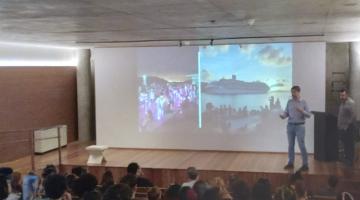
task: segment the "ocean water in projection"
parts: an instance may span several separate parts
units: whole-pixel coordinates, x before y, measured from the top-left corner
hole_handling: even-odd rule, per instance
[[[199,52],[199,70],[198,74],[201,84],[199,102],[201,109],[201,113],[199,116],[199,127],[201,127],[203,132],[239,134],[260,133],[269,132],[269,130],[283,125],[279,118],[279,114],[284,108],[290,96],[289,92],[292,85],[292,44],[283,43],[279,44],[256,44],[236,45],[210,46],[200,47]]]

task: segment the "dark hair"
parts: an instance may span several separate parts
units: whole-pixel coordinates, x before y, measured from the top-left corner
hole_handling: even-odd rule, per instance
[[[137,184],[137,180],[136,176],[132,174],[127,174],[129,175],[126,175],[120,179],[120,183],[126,184],[127,185],[132,189],[134,189],[135,188]]]
[[[219,188],[215,187],[212,187],[207,190],[206,191],[201,199],[198,200],[221,200],[221,197],[219,192]]]
[[[338,178],[336,176],[332,175],[330,176],[329,176],[328,180],[328,184],[331,188],[335,188],[337,186],[338,182]]]
[[[346,88],[342,88],[342,90],[341,88],[339,92],[341,93],[346,92],[344,93],[348,93],[348,90]]]
[[[50,165],[46,165],[46,167],[42,170],[42,174],[41,175],[43,179],[44,177],[44,179],[48,176],[54,174],[58,173],[57,172],[57,170],[55,166],[51,164]]]
[[[96,191],[89,191],[91,192],[86,192],[83,197],[83,200],[101,200],[102,197],[100,193]]]
[[[8,188],[9,190],[8,186],[7,181],[6,175],[5,177],[3,174],[0,174],[0,199],[6,199],[8,196],[9,192]]]
[[[82,168],[84,167],[78,166],[77,167],[73,167],[71,171],[72,174],[74,174],[79,177],[83,175],[84,174],[86,174],[86,169]]]
[[[251,196],[250,189],[244,181],[240,180],[234,180],[230,185],[230,191],[232,195],[233,199],[234,200],[248,200],[250,197]]]
[[[188,167],[187,170],[187,174],[189,179],[194,180],[198,177],[198,173],[195,167]]]
[[[168,200],[178,199],[179,195],[179,193],[181,186],[177,184],[173,184],[175,185],[170,185],[166,191],[165,194],[165,199]]]
[[[132,191],[130,187],[124,184],[120,184],[122,183],[111,186],[107,189],[103,197],[103,200],[131,200],[132,195]]]
[[[138,164],[139,163],[133,162],[129,164],[127,168],[127,173],[136,175],[136,174],[140,167]]]
[[[87,173],[78,178],[75,182],[75,186],[74,191],[77,196],[81,197],[87,192],[93,191],[96,188],[97,184],[97,180],[95,176],[91,174]]]
[[[148,200],[157,200],[161,199],[161,190],[157,187],[152,187],[148,192],[147,194]]]
[[[202,198],[202,197],[208,188],[209,187],[207,183],[205,181],[199,180],[198,182],[197,180],[193,186],[193,188],[197,195],[198,199]]]
[[[271,186],[271,185],[268,179],[262,178],[260,178],[255,184],[253,187],[252,192],[252,199],[255,200],[270,200],[272,199]]]
[[[57,174],[50,174],[46,179],[44,183],[44,187],[46,196],[53,199],[57,199],[61,197],[64,193],[66,190],[66,180],[64,176]]]
[[[296,90],[294,91],[300,92],[301,90],[300,86],[296,85],[292,87],[291,90]]]
[[[111,171],[107,170],[108,171],[105,171],[102,177],[101,184],[101,185],[114,184],[114,180],[113,175]]]

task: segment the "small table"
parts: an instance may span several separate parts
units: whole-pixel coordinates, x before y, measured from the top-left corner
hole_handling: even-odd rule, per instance
[[[89,157],[87,163],[88,164],[102,164],[103,160],[105,161],[105,157],[104,157],[103,153],[107,148],[108,150],[108,146],[102,145],[92,145],[87,147],[86,148],[86,149],[89,153]]]

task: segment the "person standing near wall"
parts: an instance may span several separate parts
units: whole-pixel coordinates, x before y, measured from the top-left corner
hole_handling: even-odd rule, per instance
[[[283,119],[288,118],[287,130],[288,146],[288,162],[284,169],[288,170],[294,168],[295,154],[294,145],[295,147],[295,139],[297,139],[299,147],[301,152],[303,165],[299,170],[304,171],[309,171],[308,164],[308,158],[307,151],[305,145],[305,119],[310,118],[311,114],[307,105],[306,101],[300,98],[300,90],[301,92],[300,86],[293,86],[291,89],[292,100],[291,98],[288,102],[284,112],[279,116]]]
[[[355,147],[355,140],[356,120],[355,103],[353,99],[349,97],[348,92],[346,89],[342,89],[339,93],[339,97],[341,102],[339,108],[337,124],[337,128],[338,126],[340,140],[342,141],[344,148],[344,163],[349,166],[352,166],[354,161]]]

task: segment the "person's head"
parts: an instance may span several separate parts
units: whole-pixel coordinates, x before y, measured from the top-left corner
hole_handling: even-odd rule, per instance
[[[101,184],[102,185],[107,185],[111,184],[110,185],[114,184],[114,180],[113,175],[111,171],[107,170],[108,171],[105,171],[102,177]]]
[[[61,197],[62,197],[66,190],[66,180],[64,176],[57,174],[50,174],[52,175],[48,175],[44,183],[44,187],[46,196],[51,199],[58,199]]]
[[[201,199],[204,194],[208,188],[209,187],[207,183],[205,181],[199,180],[198,181],[197,180],[193,186],[193,190],[196,192],[198,199]]]
[[[16,193],[18,193],[22,191],[21,175],[21,173],[19,172],[15,172],[11,174],[11,190]]]
[[[129,164],[127,168],[127,172],[128,174],[132,174],[136,176],[140,176],[141,174],[141,169],[138,163],[134,162],[133,162]]]
[[[233,200],[248,200],[250,197],[251,196],[250,189],[244,181],[240,180],[235,180],[231,183],[230,187],[230,191],[233,197]]]
[[[198,173],[195,167],[188,167],[187,170],[187,175],[190,180],[196,180],[198,177]]]
[[[129,174],[125,175],[125,176],[121,178],[119,182],[123,184],[124,184],[128,185],[134,192],[136,190],[137,182],[137,177],[135,175],[131,174]]]
[[[71,173],[77,176],[78,177],[83,176],[81,175],[88,173],[85,171],[87,170],[80,166],[76,166],[78,167],[73,167],[71,171]]]
[[[95,191],[89,191],[91,192],[86,192],[83,196],[83,200],[101,200],[102,198],[101,194],[99,192]]]
[[[341,89],[339,93],[339,97],[342,102],[345,102],[348,98],[348,90],[344,88],[345,89]]]
[[[335,189],[338,183],[338,178],[336,176],[332,175],[328,178],[328,186],[331,188]]]
[[[76,190],[74,189],[75,187],[76,181],[78,177],[77,178],[74,174],[70,174],[66,176],[66,178],[67,190],[70,191],[70,192]]]
[[[291,89],[291,94],[293,99],[299,99],[300,97],[300,93],[301,89],[300,86],[295,85],[295,87],[294,85]]]
[[[271,185],[268,179],[262,178],[260,178],[255,184],[253,187],[252,192],[252,199],[255,200],[270,200],[272,199],[271,186]]]
[[[170,185],[166,191],[165,194],[165,200],[178,200],[179,198],[179,193],[181,186],[177,184],[173,184],[175,185]]]
[[[201,200],[220,200],[222,199],[218,188],[214,187],[210,187],[204,194],[202,198],[198,199]]]
[[[57,172],[57,170],[55,166],[51,164],[50,165],[46,165],[46,167],[42,170],[42,174],[41,175],[43,179],[47,179],[45,178],[50,175],[58,173]]]
[[[160,188],[156,187],[152,187],[148,192],[147,194],[148,198],[148,200],[161,200],[162,196],[162,194]]]
[[[213,187],[215,187],[219,189],[220,196],[221,195],[227,194],[229,193],[226,187],[224,180],[220,177],[215,177],[209,181],[209,184]]]
[[[128,185],[120,183],[109,187],[105,192],[103,196],[103,200],[131,200],[132,196],[132,192],[131,188]]]
[[[8,183],[7,185],[7,180],[6,176],[5,176],[1,174],[0,175],[0,199],[6,199],[8,196],[9,192]]]
[[[95,176],[91,174],[88,173],[84,174],[77,179],[76,178],[74,190],[75,194],[81,197],[87,192],[93,191],[96,188],[97,184],[97,180]]]

